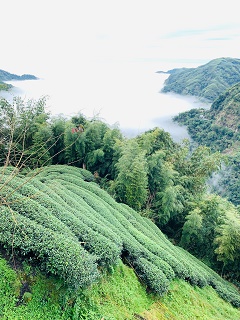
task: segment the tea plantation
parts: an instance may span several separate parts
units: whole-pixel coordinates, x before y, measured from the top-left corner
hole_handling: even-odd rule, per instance
[[[232,285],[224,280],[210,268],[179,247],[173,245],[150,219],[140,216],[137,212],[125,205],[118,203],[94,182],[94,176],[86,170],[62,165],[54,165],[23,174],[17,173],[15,169],[3,168],[0,181],[1,195],[0,218],[0,245],[9,254],[26,260],[41,269],[45,274],[59,278],[72,290],[78,290],[82,288],[88,288],[101,278],[103,272],[119,264],[120,258],[126,264],[131,266],[140,280],[150,292],[162,296],[167,293],[173,280],[180,279],[184,280],[193,286],[202,288],[210,285],[221,298],[229,302],[235,307],[240,308],[240,294]]]

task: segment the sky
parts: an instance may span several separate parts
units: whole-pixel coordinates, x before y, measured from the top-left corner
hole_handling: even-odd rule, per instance
[[[123,0],[119,1],[111,0],[70,0],[66,1],[58,0],[0,0],[1,18],[1,32],[0,69],[17,74],[30,73],[40,77],[53,73],[70,78],[73,72],[78,73],[92,65],[101,64],[119,64],[139,62],[154,63],[159,64],[159,69],[170,68],[174,65],[179,67],[187,65],[197,66],[219,57],[225,57],[240,58],[240,24],[238,2],[234,0],[223,1],[207,0],[196,1],[184,0],[179,1],[167,0],[163,1],[147,0]]]

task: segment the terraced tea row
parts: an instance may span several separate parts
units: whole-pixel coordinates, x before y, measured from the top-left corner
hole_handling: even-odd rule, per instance
[[[5,170],[1,180],[1,190],[2,204],[0,208],[0,243],[11,251],[13,246],[15,253],[30,258],[39,264],[41,268],[64,279],[67,284],[75,288],[89,285],[95,281],[101,276],[99,267],[108,268],[118,263],[120,258],[133,267],[136,273],[153,292],[163,295],[168,289],[171,280],[177,277],[201,287],[210,285],[218,291],[221,296],[236,306],[240,306],[240,296],[237,291],[214,272],[182,249],[174,246],[156,226],[148,219],[140,216],[137,212],[125,205],[118,203],[109,195],[93,182],[94,178],[88,171],[77,168],[57,165],[44,168],[40,170],[31,172],[25,176],[16,175],[10,170]]]

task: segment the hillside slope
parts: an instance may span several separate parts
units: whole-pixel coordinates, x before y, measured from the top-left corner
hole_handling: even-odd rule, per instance
[[[240,173],[239,169],[240,161],[240,156],[239,152],[240,144],[240,83],[238,83],[227,90],[216,99],[211,106],[210,110],[198,109],[194,109],[180,114],[174,118],[174,121],[187,126],[190,137],[196,142],[201,145],[205,145],[209,147],[214,151],[219,151],[227,154],[229,159],[228,164],[228,168],[224,167],[217,175],[221,177],[217,182],[214,182],[215,178],[212,180],[216,186],[214,188],[217,193],[224,197],[226,197],[236,205],[240,205],[240,200],[239,196],[240,192]]]
[[[49,274],[55,275],[61,278],[67,286],[73,290],[88,287],[96,281],[101,278],[101,269],[108,269],[118,264],[120,258],[134,269],[139,278],[149,290],[161,296],[168,292],[171,282],[175,279],[182,279],[194,286],[204,287],[209,285],[213,287],[220,296],[236,307],[240,307],[240,294],[234,287],[224,280],[212,270],[181,248],[174,246],[150,220],[140,216],[137,212],[125,205],[115,202],[113,198],[92,181],[94,177],[87,171],[82,169],[60,165],[46,167],[37,171],[32,171],[25,176],[20,174],[13,169],[3,168],[1,179],[0,234],[0,244],[11,254],[12,252],[23,259],[27,259]]]
[[[200,144],[209,146],[212,150],[224,152],[231,149],[236,150],[239,148],[240,136],[240,83],[237,84],[228,89],[215,100],[212,104],[210,110],[200,109],[194,109],[181,113],[177,116],[175,116],[173,120],[179,123],[187,126],[190,135],[192,139]]]
[[[170,76],[166,80],[162,92],[174,92],[180,94],[197,96],[205,100],[209,101],[213,101],[221,94],[227,89],[240,81],[240,59],[228,58],[218,58],[196,68],[184,68],[169,70]]]
[[[192,319],[221,320],[238,320],[240,315],[240,310],[231,306],[231,305],[220,298],[214,290],[209,286],[202,288],[194,287],[183,280],[175,280],[171,282],[169,292],[163,297],[159,297],[148,293],[140,282],[133,270],[120,262],[116,267],[112,268],[110,273],[104,273],[101,279],[89,288],[83,289],[75,293],[70,293],[60,280],[52,277],[46,277],[26,264],[22,268],[15,271],[9,267],[4,259],[0,259],[0,273],[1,277],[0,288],[0,317],[10,320],[23,319],[39,319],[43,320],[54,319],[68,320],[72,319],[87,320],[135,320],[133,319],[150,320],[168,319],[177,320]]]
[[[236,84],[227,90],[214,101],[209,111],[209,118],[213,120],[215,125],[217,125],[221,127],[225,127],[237,133],[240,129],[240,83]]]

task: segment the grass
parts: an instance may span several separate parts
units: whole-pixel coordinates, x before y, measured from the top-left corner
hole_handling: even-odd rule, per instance
[[[191,286],[186,282],[182,280],[174,280],[170,286],[170,289],[167,295],[161,298],[161,303],[168,309],[165,313],[165,319],[169,319],[168,314],[171,309],[171,315],[170,319],[176,319],[181,320],[190,319],[213,320],[235,320],[240,319],[240,310],[232,307],[229,303],[226,302],[221,299],[213,288],[208,286],[203,288],[195,287]],[[160,319],[162,318],[153,318],[149,317],[148,320]],[[158,309],[158,303],[156,303],[156,309]],[[153,306],[153,311],[155,308]]]
[[[228,303],[221,299],[211,287],[205,287],[201,289],[190,285],[182,280],[175,280],[171,283],[169,293],[161,298],[147,292],[144,286],[140,283],[133,270],[121,263],[110,271],[110,275],[105,273],[99,282],[84,290],[81,290],[74,294],[63,286],[61,281],[52,277],[48,278],[37,272],[35,276],[32,273],[37,271],[25,266],[24,270],[15,272],[9,267],[3,259],[0,259],[0,273],[1,277],[0,288],[0,318],[11,320],[39,319],[44,320],[50,319],[57,320],[84,320],[132,320],[136,319],[153,320],[165,319],[178,320],[186,319],[217,320],[240,320],[240,310],[234,308]],[[29,299],[20,298],[21,289],[24,283],[28,283],[28,289],[32,294],[25,294]]]

